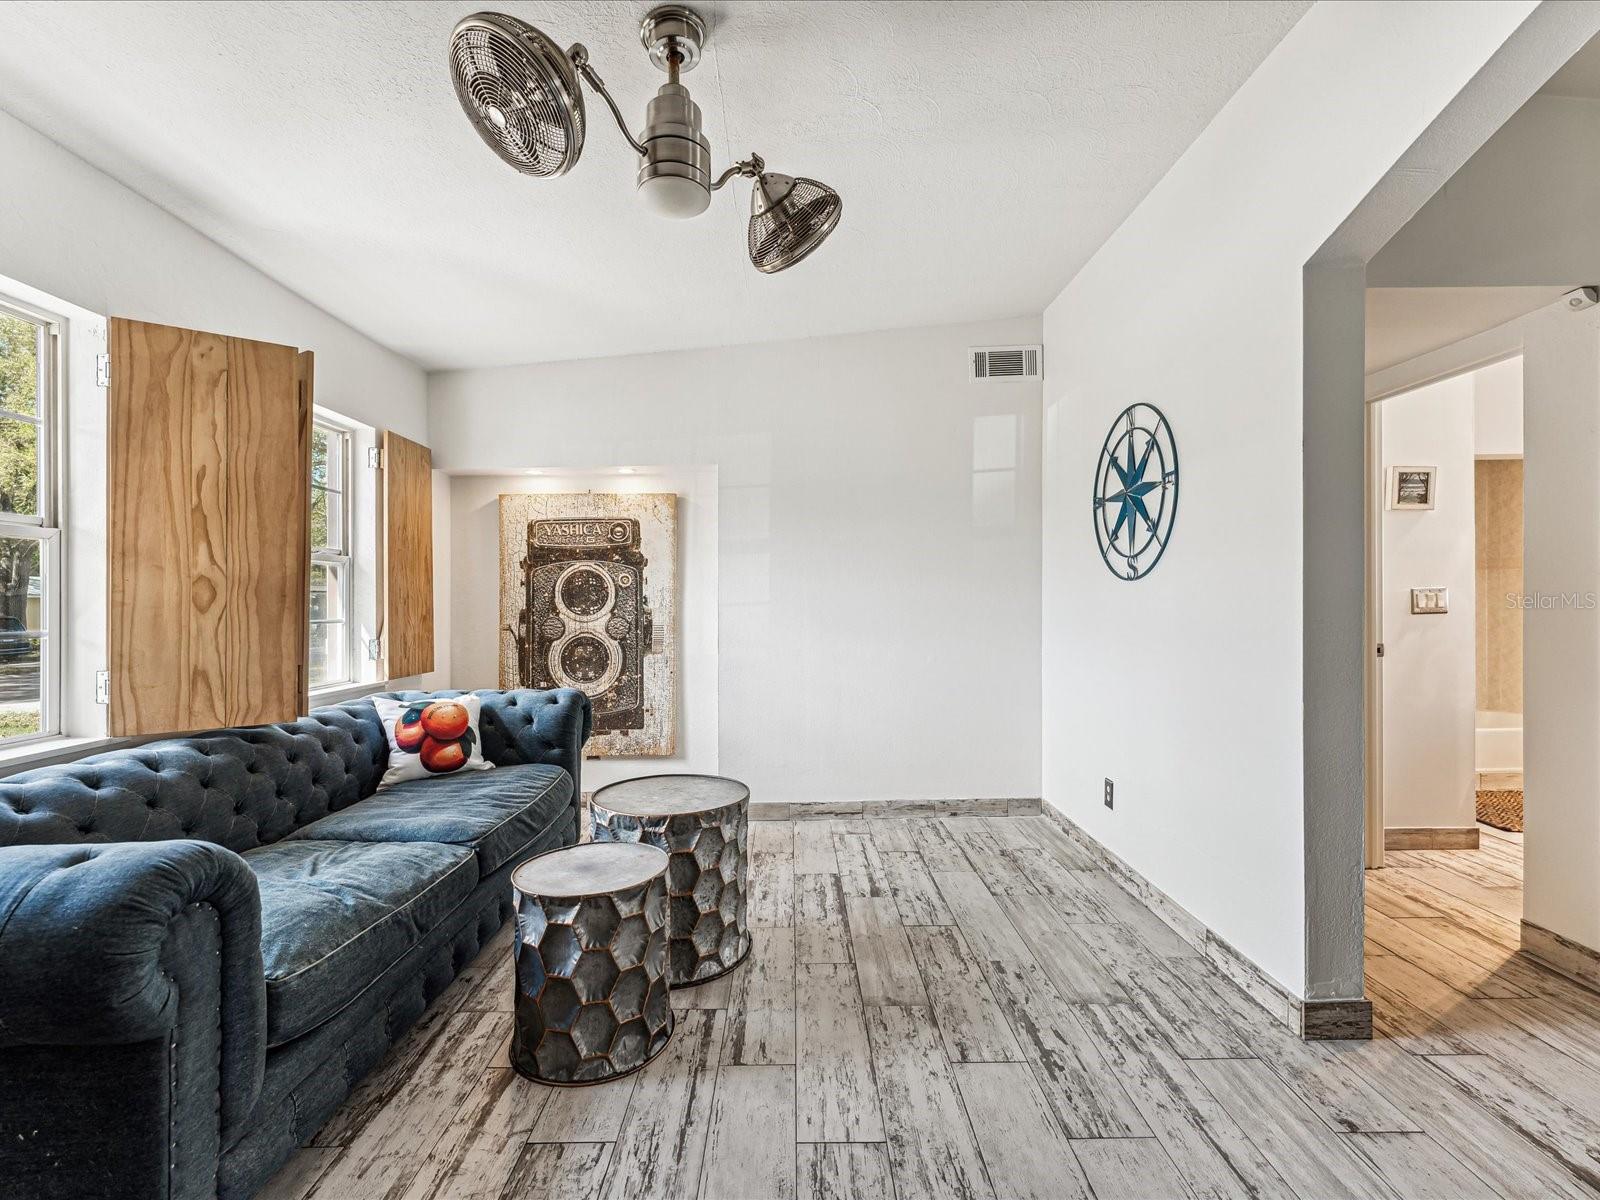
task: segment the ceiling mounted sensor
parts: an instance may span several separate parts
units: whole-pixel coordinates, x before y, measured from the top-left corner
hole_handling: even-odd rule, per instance
[[[703,20],[690,7],[666,4],[650,11],[641,22],[641,41],[650,58],[669,77],[647,106],[642,134],[634,136],[580,43],[565,51],[539,30],[515,17],[493,12],[476,13],[459,22],[452,33],[449,57],[456,94],[478,134],[503,160],[525,174],[543,178],[564,174],[575,165],[583,149],[586,121],[580,78],[602,97],[639,160],[636,184],[641,200],[659,216],[691,218],[707,210],[712,194],[738,175],[753,180],[747,248],[752,264],[763,273],[778,273],[808,257],[836,228],[843,208],[838,192],[814,180],[768,172],[761,156],[753,153],[712,178],[710,144],[703,131],[700,110],[679,78],[699,62],[707,36]]]

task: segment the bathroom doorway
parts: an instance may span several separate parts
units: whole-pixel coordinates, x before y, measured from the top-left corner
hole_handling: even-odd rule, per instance
[[[1516,355],[1386,395],[1373,402],[1373,614],[1380,657],[1379,747],[1373,781],[1380,792],[1378,846],[1389,853],[1472,850],[1480,842],[1479,799],[1505,832],[1520,832],[1522,696],[1522,357]]]

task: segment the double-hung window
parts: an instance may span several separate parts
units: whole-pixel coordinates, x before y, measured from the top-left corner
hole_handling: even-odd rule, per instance
[[[58,613],[60,546],[52,466],[52,424],[57,407],[56,326],[50,319],[0,298],[0,743],[58,733],[59,626]]]
[[[312,690],[350,682],[354,678],[351,609],[352,571],[350,510],[351,438],[348,430],[319,419],[313,423],[311,483],[310,648],[309,686]]]

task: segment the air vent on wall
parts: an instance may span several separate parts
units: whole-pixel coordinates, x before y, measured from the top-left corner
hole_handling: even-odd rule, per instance
[[[972,380],[1035,378],[1040,375],[1041,346],[1015,346],[978,348],[971,350],[971,376]]]

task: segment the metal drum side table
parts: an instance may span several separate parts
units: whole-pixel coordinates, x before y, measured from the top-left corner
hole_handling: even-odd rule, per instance
[[[545,852],[516,867],[511,878],[515,894],[517,933],[513,948],[516,979],[515,1029],[510,1052],[511,1066],[522,1074],[543,1083],[561,1085],[596,1083],[628,1074],[645,1065],[667,1045],[674,1028],[667,974],[667,854],[651,846],[589,843]]]
[[[672,986],[677,987],[713,980],[737,966],[749,953],[751,942],[746,916],[748,877],[748,787],[738,781],[716,776],[684,774],[648,776],[616,783],[598,789],[591,798],[590,819],[592,842],[640,842],[668,851],[669,959]]]

